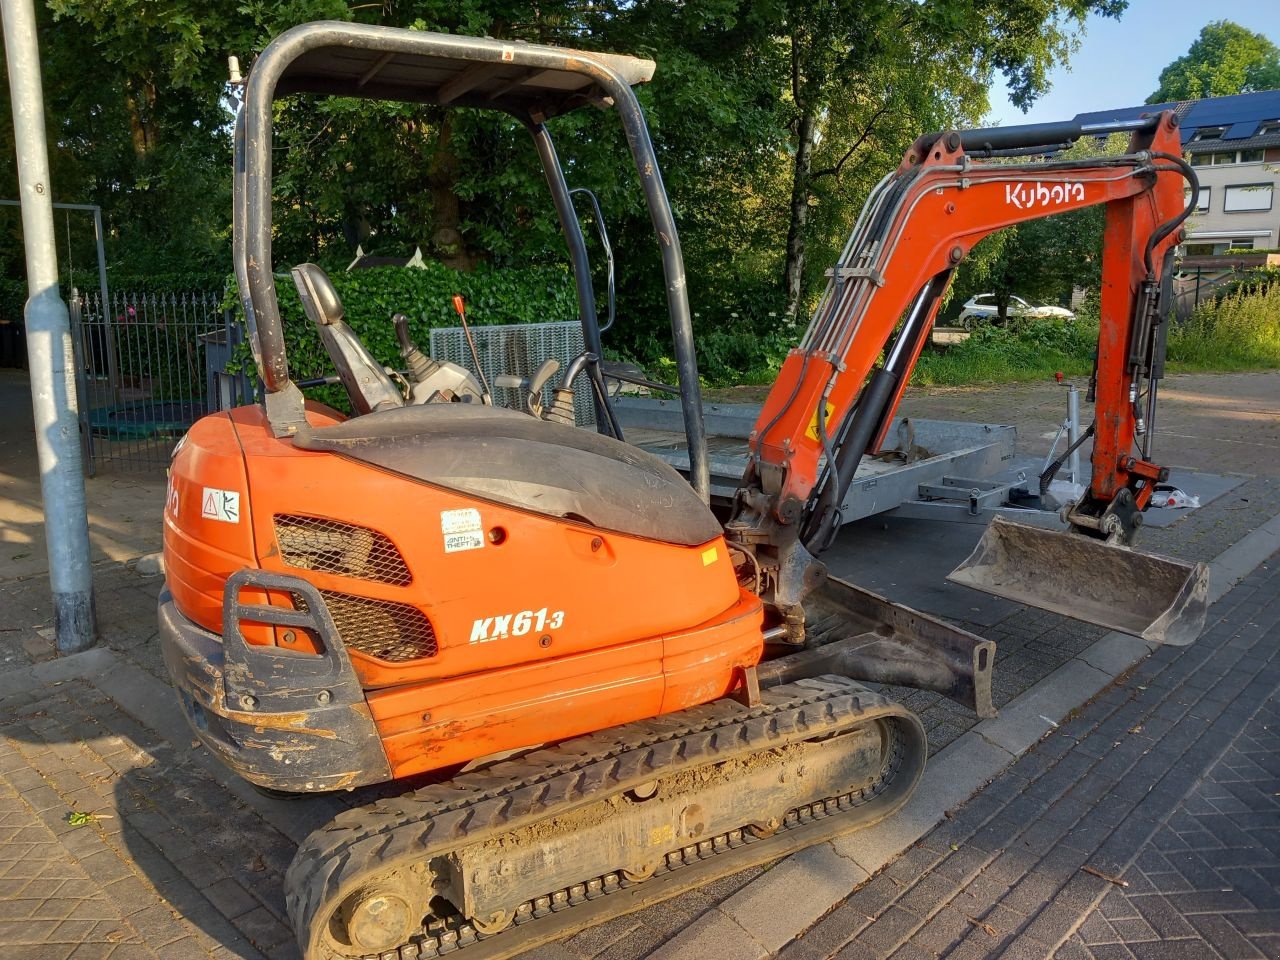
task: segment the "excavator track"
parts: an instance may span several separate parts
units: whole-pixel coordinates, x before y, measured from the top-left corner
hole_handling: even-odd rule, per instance
[[[754,708],[726,700],[592,734],[339,815],[303,842],[286,877],[286,901],[299,942],[308,960],[411,960],[465,951],[466,960],[500,960],[550,940],[882,819],[906,803],[922,773],[926,748],[923,728],[911,712],[847,677],[827,676],[766,689]],[[758,806],[774,800],[780,804],[763,814]]]

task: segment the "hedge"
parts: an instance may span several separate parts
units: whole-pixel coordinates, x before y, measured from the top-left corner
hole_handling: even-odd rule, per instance
[[[483,265],[471,272],[461,272],[430,260],[424,268],[378,267],[329,274],[345,309],[345,320],[378,361],[397,368],[402,364],[391,316],[398,311],[409,317],[412,338],[424,352],[428,352],[431,328],[458,326],[459,320],[451,300],[458,293],[466,300],[468,322],[477,326],[577,320],[578,308],[572,276],[567,269],[541,266],[499,269]],[[291,379],[305,379],[332,374],[332,365],[316,331],[304,313],[290,274],[276,277],[276,288],[282,316]],[[346,396],[339,386],[313,390],[315,398],[347,410]]]

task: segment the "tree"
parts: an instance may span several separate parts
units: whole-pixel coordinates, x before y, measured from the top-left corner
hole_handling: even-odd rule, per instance
[[[1186,54],[1178,58],[1163,69],[1159,77],[1159,88],[1145,101],[1150,104],[1232,95],[1280,87],[1280,49],[1261,33],[1255,33],[1229,20],[1220,20],[1205,26]]]
[[[793,170],[791,179],[790,210],[783,283],[790,313],[799,309],[805,292],[809,214],[822,176],[838,175],[851,156],[870,142],[886,145],[899,154],[914,137],[930,128],[974,121],[987,109],[986,90],[996,72],[1006,77],[1014,104],[1025,107],[1047,88],[1048,68],[1068,57],[1089,13],[1118,17],[1128,0],[927,0],[879,0],[869,3],[858,0],[778,0],[773,17],[789,62]],[[828,164],[817,161],[820,152],[833,159]],[[897,136],[885,136],[886,128],[896,128]],[[903,139],[903,127],[913,132]]]

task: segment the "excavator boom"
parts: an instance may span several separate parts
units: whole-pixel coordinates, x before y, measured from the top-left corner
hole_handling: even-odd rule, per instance
[[[1173,250],[1197,188],[1194,171],[1181,159],[1176,117],[1168,112],[1118,126],[1133,131],[1124,155],[1083,159],[1025,160],[1028,155],[1051,153],[1067,140],[1115,131],[1067,124],[932,134],[915,141],[898,169],[874,189],[831,276],[804,339],[788,356],[751,435],[752,458],[737,499],[729,536],[758,555],[772,578],[772,606],[787,625],[791,642],[803,642],[804,598],[816,582],[813,557],[830,545],[841,523],[839,507],[862,457],[879,449],[955,269],[977,242],[1006,226],[1105,204],[1100,332],[1089,398],[1097,400],[1091,480],[1084,496],[1066,511],[1076,537],[1002,523],[956,575],[957,582],[1158,641],[1193,636],[1203,620],[1206,577],[1203,567],[1150,558],[1126,563],[1089,539],[1125,547],[1131,542],[1157,483],[1167,478],[1167,469],[1149,461],[1157,386],[1161,378]],[[1107,571],[1106,602],[1098,602],[1099,561]]]

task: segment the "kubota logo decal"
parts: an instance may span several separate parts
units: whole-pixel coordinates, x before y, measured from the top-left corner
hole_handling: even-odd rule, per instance
[[[559,629],[564,623],[564,614],[563,610],[551,611],[544,607],[538,610],[526,610],[515,613],[474,620],[469,643],[473,644],[503,639],[513,636],[523,636],[531,632],[539,633],[545,629]]]
[[[1006,183],[1005,188],[1006,203],[1020,209],[1041,208],[1055,206],[1074,201],[1083,201],[1085,197],[1084,184],[1079,182],[1061,183],[1030,182]]]

